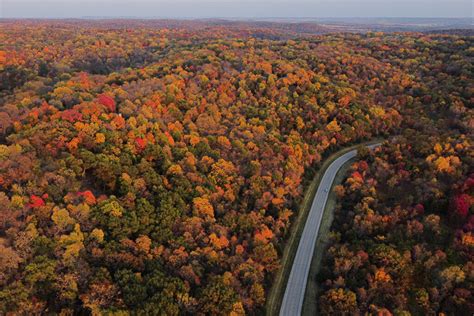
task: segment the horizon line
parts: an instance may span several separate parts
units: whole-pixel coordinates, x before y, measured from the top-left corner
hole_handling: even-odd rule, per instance
[[[276,16],[272,17],[258,16],[251,17],[239,16],[230,17],[222,16],[196,17],[191,16],[185,17],[163,16],[97,16],[86,16],[76,17],[72,16],[68,17],[24,17],[20,16],[4,17],[0,16],[0,19],[37,20],[79,20],[102,19],[106,20],[111,19],[149,20],[199,20],[218,19],[222,20],[237,19],[247,20],[258,19],[284,19],[288,20],[291,19],[426,19],[424,20],[431,19],[445,20],[449,19],[462,20],[470,20],[474,22],[474,17],[444,17],[440,16],[426,17],[398,16],[344,16],[340,17],[334,16],[316,16],[306,17],[302,16],[286,17],[282,17]]]

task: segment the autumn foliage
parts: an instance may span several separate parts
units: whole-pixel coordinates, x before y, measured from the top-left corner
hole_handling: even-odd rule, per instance
[[[326,253],[323,267],[319,277],[323,290],[319,297],[322,313],[343,314],[350,311],[354,314],[379,313],[382,309],[384,314],[409,313],[434,314],[438,311],[454,315],[467,315],[473,310],[472,289],[474,218],[472,180],[472,158],[469,154],[471,144],[459,131],[450,129],[441,122],[432,122],[437,128],[419,125],[414,120],[406,122],[408,128],[373,151],[361,150],[339,192],[340,201],[332,228],[332,239]],[[427,157],[443,155],[449,153],[451,162],[456,160],[456,169],[427,163]],[[421,107],[418,116],[429,115],[430,111]],[[433,146],[428,139],[441,141]],[[416,133],[410,129],[418,126]],[[348,306],[349,297],[352,304]]]
[[[472,134],[472,67],[467,58],[473,54],[471,36],[408,33],[402,34],[307,34],[321,28],[313,24],[260,27],[258,23],[225,24],[184,21],[2,21],[0,35],[0,247],[0,314],[38,315],[43,314],[99,314],[225,315],[262,314],[293,219],[313,172],[328,155],[341,147],[378,137],[389,138],[382,150],[362,156],[338,191],[344,212],[336,221],[342,230],[329,253],[321,307],[337,314],[413,310],[419,314],[435,312],[462,312],[472,306],[472,251],[474,220],[472,213],[472,181],[468,180]],[[435,271],[435,284],[425,275],[418,271]],[[447,241],[448,247],[436,242]]]

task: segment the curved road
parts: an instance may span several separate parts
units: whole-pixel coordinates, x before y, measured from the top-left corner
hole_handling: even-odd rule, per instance
[[[316,192],[303,232],[300,239],[297,251],[287,284],[284,296],[280,310],[280,316],[292,316],[301,315],[303,302],[311,263],[322,217],[331,187],[337,172],[348,161],[356,156],[358,150],[353,150],[336,159],[328,168],[325,173]],[[370,148],[380,146],[380,143],[368,146]]]

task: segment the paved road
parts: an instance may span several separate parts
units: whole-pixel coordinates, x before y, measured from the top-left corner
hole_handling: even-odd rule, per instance
[[[306,286],[316,241],[318,235],[322,217],[331,187],[337,172],[345,163],[356,156],[357,151],[353,150],[336,159],[327,169],[321,181],[311,207],[298,247],[297,251],[290,274],[282,303],[280,311],[280,316],[294,316],[301,315]],[[370,148],[380,146],[380,144],[367,146]]]

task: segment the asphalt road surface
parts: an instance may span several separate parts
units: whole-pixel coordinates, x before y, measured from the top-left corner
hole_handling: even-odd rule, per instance
[[[280,310],[280,316],[294,316],[301,315],[303,303],[310,267],[322,217],[324,210],[332,184],[339,169],[348,161],[356,156],[358,150],[353,150],[336,159],[327,169],[321,181],[316,193],[299,243],[297,251],[290,274]],[[368,146],[370,148],[380,146],[380,143]]]

